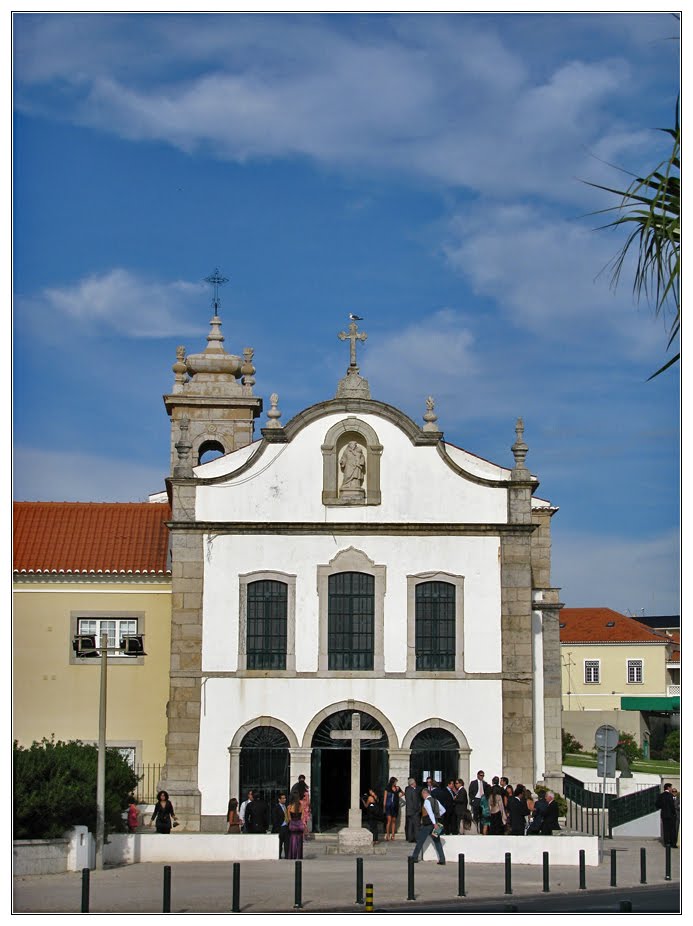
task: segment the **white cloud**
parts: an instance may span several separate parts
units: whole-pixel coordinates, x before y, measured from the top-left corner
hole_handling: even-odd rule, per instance
[[[494,196],[536,194],[573,202],[586,194],[571,178],[584,173],[586,151],[604,148],[604,137],[615,131],[607,106],[622,99],[634,82],[626,64],[617,58],[561,61],[555,58],[547,74],[513,42],[512,26],[503,31],[493,18],[420,16],[346,21],[342,18],[262,16],[150,17],[135,24],[133,17],[46,17],[29,17],[17,24],[15,67],[18,107],[92,126],[136,140],[161,140],[189,152],[205,149],[229,159],[305,156],[331,165],[363,165],[380,170],[396,169]],[[622,125],[618,126],[620,154],[643,141]]]
[[[563,533],[554,527],[552,551],[552,583],[561,588],[561,599],[567,607],[606,606],[621,612],[635,614],[643,610],[650,615],[680,613],[679,581],[680,550],[678,532],[672,531],[658,536],[633,538],[607,535],[602,531],[597,534]]]
[[[110,331],[132,338],[158,338],[201,333],[205,327],[190,320],[194,312],[200,319],[204,295],[204,284],[181,281],[162,283],[143,279],[124,269],[117,268],[104,273],[90,275],[70,285],[47,288],[31,299],[31,308],[18,307],[20,314],[32,314],[37,312],[45,316],[52,316],[78,324],[82,333],[102,333]]]
[[[46,450],[17,445],[14,449],[13,470],[13,494],[15,499],[25,501],[41,500],[46,501],[146,501],[148,494],[162,490],[168,471],[122,459],[78,452]]]

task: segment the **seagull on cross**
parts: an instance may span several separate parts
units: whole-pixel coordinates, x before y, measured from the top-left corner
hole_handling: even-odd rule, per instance
[[[357,315],[350,312],[349,317],[350,321],[356,321],[363,320],[363,317]]]

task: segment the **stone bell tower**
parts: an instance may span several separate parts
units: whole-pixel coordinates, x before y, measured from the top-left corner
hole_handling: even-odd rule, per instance
[[[242,357],[227,353],[223,347],[224,337],[221,333],[218,287],[228,281],[216,270],[205,280],[214,286],[213,311],[206,349],[200,353],[186,355],[184,347],[177,347],[177,359],[172,368],[175,375],[172,393],[164,396],[166,410],[171,420],[171,440],[170,455],[172,476],[176,465],[183,462],[178,444],[182,444],[190,467],[198,465],[202,456],[208,451],[229,452],[249,444],[253,438],[254,420],[262,412],[262,399],[253,395],[255,368],[252,363],[254,352],[252,348],[244,348]]]
[[[262,412],[262,399],[253,395],[254,373],[252,348],[244,349],[242,358],[224,351],[219,308],[218,287],[227,280],[216,271],[206,280],[214,287],[213,316],[205,350],[201,353],[186,355],[183,347],[177,348],[177,360],[173,367],[175,380],[171,394],[163,396],[171,423],[171,476],[166,480],[173,515],[169,524],[172,577],[170,691],[167,709],[166,761],[159,787],[169,792],[185,831],[199,832],[201,799],[197,780],[201,699],[203,567],[203,533],[196,528],[194,518],[197,481],[193,469],[208,450],[226,453],[249,444],[253,438],[254,419]]]

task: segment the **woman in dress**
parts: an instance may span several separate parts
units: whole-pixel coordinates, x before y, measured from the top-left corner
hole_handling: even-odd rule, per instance
[[[300,804],[303,824],[304,824],[304,831],[303,838],[308,841],[311,837],[311,831],[312,827],[311,823],[312,819],[310,800],[310,791],[307,785],[304,794],[300,800]]]
[[[383,809],[386,823],[385,828],[385,840],[394,841],[400,804],[400,797],[404,794],[397,784],[398,779],[391,777],[384,794],[383,799]]]
[[[505,812],[503,800],[503,789],[498,785],[494,785],[491,790],[491,794],[488,800],[490,817],[490,835],[503,835],[505,827]]]
[[[491,822],[491,817],[489,804],[489,800],[483,792],[480,798],[479,815],[479,827],[482,835],[488,835]]]
[[[303,820],[303,809],[299,800],[295,800],[288,806],[289,818],[289,842],[288,859],[303,859],[303,842],[305,827]]]
[[[365,813],[365,826],[371,832],[373,839],[373,844],[378,843],[378,827],[379,805],[378,797],[373,789],[369,789],[364,795],[362,799],[362,806]]]
[[[157,795],[157,801],[150,822],[150,826],[156,822],[156,832],[162,834],[170,834],[173,819],[177,825],[177,818],[175,814],[173,806],[169,798],[168,792],[161,790]]]
[[[229,834],[240,834],[241,830],[241,820],[238,811],[238,800],[235,798],[231,798],[228,805],[227,816],[228,827],[227,832]]]

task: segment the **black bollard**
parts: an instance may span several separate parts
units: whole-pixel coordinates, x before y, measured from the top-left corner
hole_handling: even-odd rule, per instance
[[[415,900],[415,898],[414,864],[415,864],[414,860],[409,855],[408,860],[408,893],[407,900]]]
[[[302,862],[299,860],[295,860],[295,886],[294,909],[298,909],[302,908]]]
[[[356,904],[364,904],[363,872],[363,857],[357,857],[356,862]]]
[[[163,871],[163,892],[162,913],[171,913],[171,866],[165,865]]]
[[[585,862],[586,857],[585,850],[581,849],[579,852],[579,889],[586,889],[586,873],[585,869],[586,861]]]
[[[672,881],[671,874],[671,846],[665,846],[665,881]]]
[[[81,913],[89,913],[90,891],[90,868],[82,868],[82,882],[81,905]]]
[[[632,902],[629,900],[623,900],[619,902],[619,912],[632,912]]]
[[[549,854],[546,850],[543,853],[543,892],[549,892],[550,888],[549,885]]]
[[[615,887],[617,886],[616,856],[616,850],[612,849],[610,852],[610,886]]]
[[[465,858],[463,853],[458,854],[458,896],[462,897],[466,896],[465,883]]]
[[[374,895],[373,884],[367,884],[366,887],[365,912],[373,912],[374,906],[374,901],[373,899]]]
[[[233,863],[232,876],[232,912],[239,913],[240,911],[240,863],[237,862]]]
[[[647,884],[646,877],[646,849],[641,847],[640,854],[640,884]]]
[[[505,894],[507,895],[512,894],[511,877],[511,853],[505,853]]]

